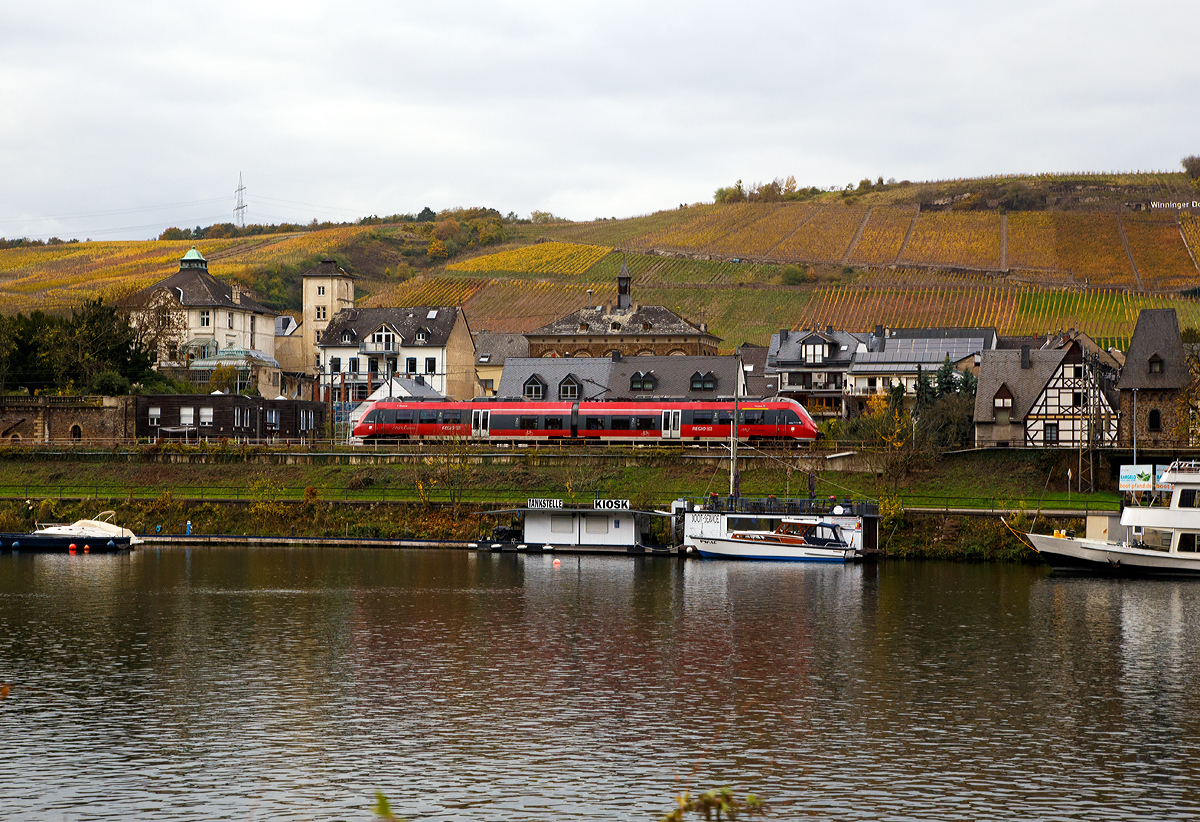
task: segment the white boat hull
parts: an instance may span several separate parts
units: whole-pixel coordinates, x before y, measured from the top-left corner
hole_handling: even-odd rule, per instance
[[[703,557],[717,558],[842,563],[855,557],[854,548],[827,548],[807,545],[781,544],[755,540],[743,540],[693,536],[694,546]]]
[[[1150,549],[1126,543],[1060,536],[1029,534],[1028,539],[1054,570],[1129,576],[1200,576],[1200,553],[1189,554]]]

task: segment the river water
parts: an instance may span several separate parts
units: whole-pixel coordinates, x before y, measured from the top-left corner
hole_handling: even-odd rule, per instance
[[[729,786],[765,797],[781,818],[890,820],[1005,819],[1185,819],[1200,812],[1200,583],[1058,578],[1038,568],[923,562],[838,567],[613,557],[491,555],[458,551],[153,549],[126,556],[0,556],[0,681],[11,685],[0,705],[0,819],[369,820],[376,789],[408,820],[658,819],[681,789]]]

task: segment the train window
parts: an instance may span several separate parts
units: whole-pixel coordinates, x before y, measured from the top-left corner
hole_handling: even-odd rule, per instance
[[[732,411],[723,410],[718,412],[718,417],[717,424],[722,425],[732,425]]]
[[[546,417],[544,420],[544,428],[550,430],[563,430],[563,419],[560,417]]]
[[[782,418],[782,424],[793,425],[801,423],[799,416],[795,411],[788,409],[781,412]]]
[[[460,424],[462,421],[462,417],[463,413],[462,410],[452,410],[443,412],[443,423],[452,424]]]
[[[423,424],[428,423],[434,423],[438,422],[438,412],[435,410],[421,410],[418,417],[418,421]]]
[[[398,409],[395,412],[395,418],[394,422],[401,424],[412,424],[414,420],[414,413],[412,410]]]
[[[630,418],[626,417],[612,417],[611,422],[611,430],[630,430],[631,424]]]
[[[741,424],[759,425],[765,423],[765,412],[762,410],[747,410],[742,413]]]
[[[397,420],[397,413],[396,409],[386,409],[379,409],[378,412],[379,416],[377,421],[387,424],[394,424]]]
[[[636,430],[653,430],[659,427],[659,419],[656,417],[636,417],[634,420]]]
[[[535,416],[519,416],[518,428],[523,429],[534,430],[538,428],[538,418]]]
[[[590,416],[585,418],[585,430],[604,430],[605,426],[603,417],[594,417]]]
[[[713,424],[715,420],[716,412],[709,410],[705,410],[703,411],[696,411],[692,412],[692,423],[697,425],[706,424],[704,425]]]
[[[362,423],[374,423],[379,421],[380,413],[378,409],[373,409],[365,414],[360,421]]]

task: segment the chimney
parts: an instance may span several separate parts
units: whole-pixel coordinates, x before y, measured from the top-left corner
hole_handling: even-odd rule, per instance
[[[611,357],[612,362],[616,363],[621,361],[621,353],[618,351],[613,351]]]
[[[1021,367],[1024,371],[1031,368],[1030,345],[1023,345],[1021,348]]]
[[[828,335],[832,335],[833,331],[833,326],[831,325],[827,325],[826,330],[826,334]]]
[[[781,344],[785,343],[788,339],[789,333],[789,329],[780,329],[779,334],[780,342]]]
[[[882,338],[884,329],[880,323],[875,326],[874,335],[878,338]]]

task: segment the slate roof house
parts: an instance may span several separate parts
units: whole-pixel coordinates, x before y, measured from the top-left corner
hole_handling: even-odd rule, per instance
[[[230,360],[248,384],[260,384],[264,396],[279,388],[279,366],[274,357],[275,312],[261,305],[246,288],[235,282],[225,282],[209,274],[205,258],[194,247],[181,258],[178,272],[122,300],[120,306],[128,312],[131,323],[157,351],[157,368],[203,386],[214,365],[192,368],[195,361],[212,361],[221,352],[238,352]]]
[[[1182,440],[1177,433],[1181,421],[1177,406],[1183,391],[1191,381],[1175,309],[1142,309],[1139,316],[1118,384],[1121,416],[1120,446],[1132,447],[1135,435],[1139,445],[1148,447],[1176,445]]]
[[[766,373],[778,378],[778,394],[798,400],[815,417],[842,417],[846,412],[844,395],[847,385],[847,374],[856,355],[867,352],[867,335],[850,333],[827,326],[824,331],[803,329],[798,331],[783,329],[773,335],[767,350]]]
[[[455,400],[469,400],[475,395],[474,347],[469,327],[461,309],[453,306],[423,306],[396,308],[351,308],[340,311],[331,318],[318,343],[322,385],[343,401],[361,401],[391,375],[400,374],[415,381],[427,383],[436,391]]]
[[[626,357],[653,355],[716,355],[721,339],[709,333],[703,325],[698,327],[663,306],[645,306],[632,303],[630,287],[631,278],[624,263],[618,281],[618,300],[616,305],[588,306],[525,335],[529,342],[531,357],[610,357],[614,352]]]
[[[868,337],[867,350],[856,353],[847,371],[845,386],[848,413],[863,413],[869,395],[887,391],[895,383],[903,384],[911,402],[915,402],[915,390],[919,374],[923,373],[932,379],[948,357],[956,371],[974,370],[980,353],[997,348],[997,336],[994,328],[928,328],[886,329],[877,325],[875,332]]]
[[[476,378],[481,396],[496,396],[498,387],[501,381],[504,364],[509,357],[529,357],[529,343],[524,335],[481,331],[474,337]]]
[[[644,397],[663,398],[712,399],[746,394],[745,375],[739,368],[737,358],[728,356],[695,357],[679,356],[645,356],[628,358],[615,355],[609,358],[508,358],[497,394],[502,397],[519,397],[530,400],[572,401],[579,400],[628,400]]]
[[[747,394],[756,397],[771,398],[779,395],[779,384],[782,376],[777,372],[769,372],[767,367],[768,363],[768,347],[744,342],[737,350],[737,355],[741,358],[745,375]]]
[[[1100,366],[1094,354],[1088,356],[1081,342],[1073,340],[1063,347],[1034,349],[1027,345],[1018,350],[1002,349],[984,351],[981,355],[973,420],[977,447],[1023,447],[1078,448],[1082,446],[1112,446],[1116,444],[1119,418],[1119,401],[1116,393],[1103,378]]]

